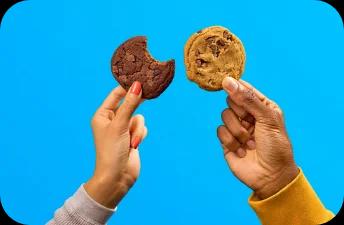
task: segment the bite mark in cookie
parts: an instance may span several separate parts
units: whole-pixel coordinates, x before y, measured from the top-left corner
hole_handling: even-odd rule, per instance
[[[128,90],[134,81],[139,81],[142,85],[142,98],[151,99],[158,97],[161,93],[165,91],[172,81],[174,76],[175,66],[174,59],[166,62],[159,62],[152,57],[147,50],[147,39],[143,36],[137,36],[128,40],[119,46],[113,55],[111,62],[111,69],[114,77],[124,89]]]

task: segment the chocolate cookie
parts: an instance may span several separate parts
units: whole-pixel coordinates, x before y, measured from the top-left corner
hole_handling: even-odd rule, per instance
[[[111,64],[112,72],[114,77],[124,89],[128,90],[134,81],[139,81],[142,85],[142,98],[149,99],[158,97],[169,85],[173,79],[175,68],[175,62],[172,60],[165,62],[158,62],[151,56],[147,50],[147,39],[143,36],[137,36],[128,40],[119,46],[112,57]]]
[[[227,76],[231,76],[236,79],[240,79],[240,78],[244,71],[245,59],[245,50],[240,40],[226,28],[219,26],[213,26],[204,29],[192,35],[187,42],[184,49],[184,63],[185,61],[187,75],[190,80],[196,83],[202,88],[211,91],[222,90],[222,80]]]

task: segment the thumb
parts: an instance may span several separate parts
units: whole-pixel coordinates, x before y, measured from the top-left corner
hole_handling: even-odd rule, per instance
[[[137,81],[133,82],[133,83],[125,97],[125,98],[122,104],[117,110],[115,118],[112,123],[113,123],[113,127],[114,126],[120,130],[124,130],[129,128],[130,119],[137,108],[140,104],[141,103],[142,87],[141,83]]]
[[[231,77],[227,77],[222,81],[223,88],[230,96],[231,100],[236,104],[241,107],[249,113],[256,119],[260,118],[266,114],[267,108],[265,103],[266,99],[266,97],[260,94],[259,95],[257,90],[256,90],[252,87],[248,87],[239,82],[233,78]]]

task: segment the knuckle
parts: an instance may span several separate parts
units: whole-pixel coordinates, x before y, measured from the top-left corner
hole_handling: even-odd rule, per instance
[[[245,128],[241,127],[240,128],[236,130],[235,135],[235,136],[239,138],[243,138],[247,136],[247,132]]]
[[[232,145],[229,143],[224,143],[223,145],[226,149],[228,151],[233,151]]]
[[[246,113],[243,117],[242,119],[246,121],[251,124],[255,124],[255,118],[250,114]]]
[[[281,111],[279,110],[274,110],[272,111],[273,121],[278,124],[281,123],[282,119],[283,121],[283,116]]]
[[[242,101],[246,103],[246,104],[250,104],[254,102],[256,98],[255,94],[252,88],[245,88],[242,92]]]
[[[275,109],[280,116],[284,116],[282,115],[284,114],[282,109],[275,103]]]
[[[223,126],[219,126],[217,129],[217,137],[220,138],[221,138],[222,130],[224,127]]]
[[[222,111],[221,116],[221,117],[223,121],[228,117],[230,109],[229,111],[229,108],[226,108],[226,109]]]
[[[134,108],[136,106],[136,102],[131,98],[127,98],[125,101],[125,107],[132,108]]]
[[[232,138],[230,140],[223,144],[229,151],[236,151],[240,146],[240,145],[237,141]]]
[[[277,114],[281,117],[283,117],[284,114],[283,111],[279,108],[276,109]]]
[[[124,101],[122,106],[127,107],[132,107],[133,106],[133,102],[132,99],[126,98]]]
[[[231,135],[229,135],[228,134],[227,139],[226,145],[231,146],[234,144],[235,144],[236,139]]]
[[[121,98],[122,97],[120,93],[118,92],[116,88],[115,88],[111,91],[111,95],[116,98]]]
[[[232,135],[225,132],[225,129],[227,129],[223,126],[219,126],[217,129],[217,134],[219,139],[223,146],[224,147],[231,151],[235,150],[237,145],[237,141]]]
[[[272,111],[274,118],[278,119],[282,119],[283,117],[283,113],[282,109],[278,106],[278,104],[273,101],[270,100],[271,103],[270,103],[272,106]]]

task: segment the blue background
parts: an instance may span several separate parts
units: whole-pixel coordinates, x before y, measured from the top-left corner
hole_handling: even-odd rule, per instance
[[[117,85],[110,72],[110,59],[114,50],[121,42],[135,35],[147,35],[149,48],[153,56],[161,60],[175,58],[177,67],[174,81],[166,92],[158,99],[147,102],[137,111],[145,115],[150,134],[140,148],[143,167],[139,180],[120,205],[110,224],[136,225],[141,224],[160,225],[191,224],[205,225],[216,224],[260,224],[246,201],[251,191],[236,179],[228,169],[216,136],[216,128],[220,123],[220,113],[226,106],[224,92],[211,93],[202,90],[187,80],[183,63],[183,46],[190,35],[203,27],[218,24],[229,28],[243,40],[247,54],[247,64],[244,78],[278,103],[285,112],[288,130],[291,137],[297,162],[301,167],[326,206],[337,214],[343,198],[343,148],[344,106],[343,93],[344,69],[343,65],[344,39],[343,25],[338,14],[332,7],[316,0],[258,1],[239,0],[146,2],[142,1],[28,0],[15,6],[5,15],[0,31],[0,167],[0,196],[6,210],[11,217],[28,224],[43,224],[52,217],[54,211],[92,174],[95,156],[90,126],[91,117],[108,92]]]

